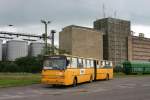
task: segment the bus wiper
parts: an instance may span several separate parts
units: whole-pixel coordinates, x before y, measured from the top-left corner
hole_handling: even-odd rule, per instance
[[[60,68],[55,66],[55,67],[52,68],[54,69],[60,69]]]
[[[64,70],[66,68],[58,67],[57,68],[56,66],[52,68],[55,69]]]

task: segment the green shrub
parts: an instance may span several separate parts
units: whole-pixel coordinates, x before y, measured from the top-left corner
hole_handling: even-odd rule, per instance
[[[42,60],[43,57],[41,56],[37,56],[39,57],[25,57],[19,58],[15,60],[15,64],[17,64],[20,68],[22,72],[23,72],[37,73],[40,72],[42,69],[43,58]]]
[[[3,72],[3,69],[5,65],[4,66],[4,62],[0,62],[0,72]]]
[[[3,62],[0,62],[0,72],[24,72],[33,73],[37,73],[41,72],[43,63],[43,56],[39,56],[37,57],[22,57],[17,59],[13,62],[5,62],[7,61]]]
[[[0,65],[0,72],[20,72],[20,70],[18,66],[19,65],[14,64],[16,63],[10,62],[1,62]]]
[[[3,72],[20,72],[20,70],[18,66],[14,63],[9,63],[4,65],[6,66],[3,68]]]

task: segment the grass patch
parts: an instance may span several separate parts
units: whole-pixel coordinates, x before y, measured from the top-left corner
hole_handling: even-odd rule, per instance
[[[41,75],[39,74],[23,73],[0,73],[0,88],[7,87],[23,86],[28,85],[35,84],[39,84],[41,79]],[[150,74],[146,74],[142,75],[144,74],[131,75],[127,75],[121,72],[117,73],[114,73],[114,77],[117,78],[132,77],[141,77],[150,76]]]
[[[40,78],[41,80],[40,74],[36,74],[26,73],[0,73],[0,88],[5,87],[20,86],[28,85],[40,83]]]

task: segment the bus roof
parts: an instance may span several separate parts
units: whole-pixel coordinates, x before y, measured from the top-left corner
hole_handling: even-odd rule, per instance
[[[61,55],[45,55],[45,57],[51,57],[49,56],[54,57],[54,56],[67,57],[71,57],[84,59],[90,59],[97,60],[99,59],[89,58],[78,56],[71,55],[65,54]]]

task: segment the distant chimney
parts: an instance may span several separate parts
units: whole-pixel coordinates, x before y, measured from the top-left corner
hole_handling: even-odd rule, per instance
[[[139,37],[142,38],[144,38],[144,33],[139,33]]]

